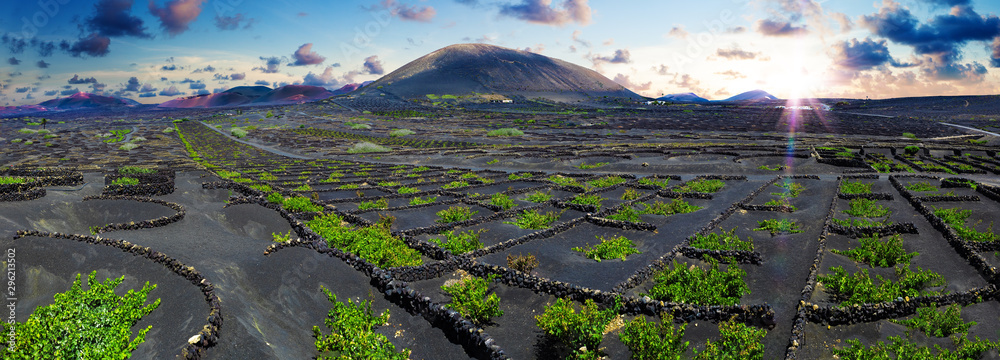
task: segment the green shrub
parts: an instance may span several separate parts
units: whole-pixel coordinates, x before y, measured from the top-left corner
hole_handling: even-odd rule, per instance
[[[600,188],[608,187],[616,185],[629,181],[619,176],[612,175],[588,181],[587,183],[592,186]]]
[[[927,182],[916,182],[918,183],[913,183],[905,187],[907,190],[921,192],[925,192],[936,191],[939,189]]]
[[[424,199],[420,197],[416,197],[410,200],[409,205],[420,205],[432,203],[436,201],[437,197],[433,197],[429,197],[425,199]]]
[[[550,181],[561,186],[577,186],[577,187],[581,186],[577,180],[573,178],[569,177],[565,177],[560,175],[553,175],[548,178],[549,182]]]
[[[518,180],[532,177],[532,174],[528,173],[523,173],[519,175],[517,174],[513,174],[513,173],[508,175],[508,179],[511,180]]]
[[[562,212],[557,213],[553,212],[547,212],[546,214],[542,214],[537,210],[523,211],[513,222],[503,222],[506,224],[516,225],[523,229],[539,230],[547,228],[561,216]]]
[[[540,191],[536,191],[527,195],[525,200],[535,203],[542,203],[547,202],[551,200],[552,196],[550,192],[546,192],[544,193]]]
[[[916,317],[908,320],[889,320],[892,322],[903,325],[912,330],[920,330],[929,336],[938,337],[947,337],[953,334],[963,334],[967,333],[970,327],[976,325],[974,321],[966,323],[961,317],[962,306],[958,304],[953,304],[946,307],[942,311],[938,311],[936,302],[930,305],[918,308]]]
[[[736,227],[729,231],[724,231],[720,234],[716,233],[711,233],[707,235],[696,234],[695,239],[690,242],[689,246],[695,248],[717,251],[737,250],[740,251],[754,251],[754,246],[753,239],[749,238],[745,241],[741,240],[738,235],[735,235]]]
[[[478,213],[478,211],[472,211],[470,207],[456,206],[452,206],[445,210],[438,211],[436,214],[439,218],[436,222],[441,223],[449,223],[469,220],[474,215]]]
[[[537,258],[533,255],[529,253],[528,255],[524,255],[518,254],[519,255],[507,254],[506,260],[508,268],[522,272],[527,274],[528,273],[539,265]]]
[[[575,359],[598,359],[603,355],[599,347],[604,335],[605,329],[617,316],[617,309],[600,310],[592,299],[587,299],[578,313],[572,301],[560,298],[554,303],[546,307],[544,313],[535,317],[537,325],[550,337],[558,341],[572,352],[568,358]]]
[[[786,169],[786,166],[782,165],[772,165],[774,166],[768,165],[762,165],[757,167],[758,169],[770,171],[778,171]]]
[[[686,183],[685,185],[677,189],[678,192],[686,192],[709,193],[715,193],[722,189],[725,185],[724,181],[713,179],[714,180],[703,179]]]
[[[843,183],[840,186],[840,193],[847,194],[870,194],[872,193],[871,189],[874,184],[868,184],[864,183],[860,180],[852,181],[845,179]]]
[[[904,137],[915,140],[918,139],[916,135],[912,133],[906,132],[905,132],[901,134]]]
[[[589,205],[594,206],[599,209],[601,206],[601,202],[607,199],[595,194],[579,194],[569,201],[567,202],[569,203],[581,205]]]
[[[368,359],[405,360],[409,358],[410,350],[406,349],[398,352],[395,347],[386,336],[376,331],[377,327],[387,325],[390,315],[388,309],[376,316],[373,310],[371,300],[356,302],[349,298],[346,303],[338,301],[336,295],[321,285],[321,289],[327,296],[333,306],[324,322],[331,334],[324,334],[318,326],[313,326],[316,350],[321,353],[320,359]]]
[[[516,206],[512,199],[510,199],[508,195],[502,193],[492,194],[490,204],[501,207],[503,210],[507,210],[511,208]]]
[[[525,134],[521,131],[513,128],[502,128],[500,129],[492,130],[487,133],[487,136],[494,137],[500,137],[521,136]]]
[[[739,266],[733,265],[726,266],[726,271],[719,271],[719,262],[713,259],[708,259],[713,267],[707,271],[697,266],[686,267],[674,260],[671,267],[656,273],[653,277],[654,284],[648,295],[657,300],[679,302],[703,305],[738,305],[742,296],[750,293],[750,288],[743,279],[747,274]]]
[[[660,201],[656,201],[652,205],[643,203],[646,208],[640,212],[643,214],[652,214],[664,216],[670,216],[676,214],[690,213],[702,209],[702,207],[692,205],[680,198],[675,198],[669,203],[664,203]]]
[[[465,181],[452,181],[451,183],[443,185],[441,189],[452,189],[461,187],[465,187],[471,185],[467,182]]]
[[[385,218],[373,225],[365,227],[357,228],[349,224],[335,213],[321,215],[306,223],[310,228],[329,242],[329,246],[353,253],[362,258],[382,268],[405,266],[417,266],[423,263],[420,253],[410,248],[400,239],[392,235],[390,228],[390,218]]]
[[[641,198],[644,194],[632,188],[627,188],[624,192],[621,197],[621,200],[628,201],[635,200]]]
[[[391,151],[391,149],[380,145],[369,142],[359,142],[347,150],[348,153],[366,153],[383,152],[387,152]]]
[[[410,187],[404,186],[402,186],[397,189],[398,194],[411,194],[416,193],[421,191],[417,188]]]
[[[611,163],[605,162],[600,162],[598,163],[593,164],[581,163],[581,164],[577,166],[577,168],[586,170],[588,169],[592,169],[602,167],[607,165]]]
[[[367,201],[362,201],[359,205],[358,210],[384,209],[388,208],[388,204],[386,198],[381,198],[377,200]]]
[[[312,191],[313,189],[308,184],[304,184],[302,185],[297,187],[292,190],[298,192],[307,191]]]
[[[124,276],[115,279],[109,278],[100,283],[96,279],[96,270],[88,274],[88,289],[82,289],[81,273],[77,275],[69,290],[55,295],[53,304],[36,308],[24,323],[2,323],[3,334],[16,333],[16,343],[0,347],[0,358],[9,359],[127,359],[136,348],[145,341],[146,334],[151,330],[152,326],[139,330],[135,338],[131,339],[133,326],[160,305],[160,299],[146,304],[148,294],[158,286],[146,282],[140,291],[130,290],[123,296],[116,295],[115,290],[124,280]]]
[[[771,195],[778,196],[782,198],[782,199],[798,197],[805,188],[802,184],[796,183],[790,181],[786,179],[785,181],[776,184],[774,185],[781,188],[785,190],[783,192],[771,193]]]
[[[290,231],[286,233],[279,233],[281,232],[276,233],[272,232],[272,241],[280,243],[283,242],[287,242],[291,240],[291,231]]]
[[[285,209],[289,211],[296,212],[318,212],[323,210],[322,206],[314,204],[309,198],[300,195],[298,196],[292,197],[285,199],[282,204]]]
[[[118,169],[119,174],[127,175],[150,174],[155,173],[156,169],[145,168],[141,167],[133,166],[125,166]]]
[[[681,360],[683,355],[687,352],[690,343],[682,340],[687,324],[681,324],[679,328],[675,327],[672,320],[668,320],[668,314],[663,314],[660,322],[656,323],[647,321],[644,316],[639,316],[627,323],[619,334],[619,340],[631,351],[633,360]]]
[[[125,186],[126,185],[130,186],[139,185],[140,181],[136,178],[128,177],[119,177],[121,178],[114,179],[111,184],[114,185],[121,185]]]
[[[18,177],[4,176],[0,176],[0,184],[23,184],[28,182],[28,178]]]
[[[639,216],[643,213],[630,206],[624,206],[617,212],[613,214],[606,216],[606,218],[613,220],[631,222],[635,223],[640,221]]]
[[[904,149],[904,153],[907,155],[911,156],[916,155],[920,150],[920,146],[911,145],[910,146],[906,146]]]
[[[845,360],[894,359],[939,359],[943,360],[958,359],[980,359],[982,354],[988,350],[997,348],[1000,343],[981,340],[978,337],[974,340],[969,340],[964,337],[953,337],[953,342],[957,348],[953,351],[935,344],[933,348],[928,346],[919,346],[909,339],[904,339],[900,336],[890,336],[888,345],[882,340],[867,348],[856,339],[848,339],[844,341],[851,346],[843,349],[832,349],[833,355]]]
[[[448,250],[452,253],[458,255],[483,248],[484,244],[480,240],[480,234],[486,230],[476,231],[471,230],[456,234],[454,230],[453,230],[442,233],[446,239],[429,238],[429,241],[444,249]]]
[[[758,221],[758,228],[753,229],[753,231],[769,231],[772,237],[780,233],[788,234],[799,233],[803,232],[799,228],[798,224],[794,220],[782,219],[767,219],[769,220]]]
[[[707,341],[705,350],[696,355],[695,360],[759,360],[763,358],[764,350],[763,339],[766,335],[767,331],[734,321],[719,323],[719,330],[721,339],[718,341]]]
[[[993,233],[991,229],[981,233],[972,226],[966,225],[966,220],[972,215],[970,210],[938,208],[934,207],[934,214],[943,220],[943,222],[952,227],[961,239],[965,241],[982,242],[989,242],[1000,241],[1000,237]]]
[[[618,236],[607,239],[600,236],[595,236],[601,242],[593,247],[589,245],[585,248],[579,247],[575,247],[570,250],[584,253],[586,257],[600,262],[604,259],[620,259],[624,261],[628,255],[637,254],[642,253],[637,250],[633,241],[623,236]]]
[[[494,293],[487,295],[489,283],[495,280],[496,275],[491,274],[487,279],[472,277],[466,278],[454,284],[442,286],[441,289],[452,297],[451,303],[444,306],[454,310],[478,324],[482,324],[489,323],[493,317],[503,316],[503,312],[499,306],[500,298]]]
[[[119,150],[130,151],[135,149],[139,147],[140,146],[134,143],[127,143],[120,146],[119,145]]]
[[[864,238],[859,238],[860,246],[844,251],[833,249],[831,252],[842,255],[847,256],[856,261],[865,263],[873,267],[893,267],[899,264],[908,264],[911,259],[918,254],[917,252],[907,253],[902,245],[903,241],[899,234],[895,234],[882,241],[877,236]]]
[[[914,272],[906,265],[895,267],[896,282],[877,275],[879,285],[875,285],[866,268],[853,274],[848,274],[844,268],[839,266],[831,268],[832,273],[828,275],[820,275],[816,278],[824,285],[833,299],[840,301],[842,306],[869,303],[892,301],[901,297],[912,297],[928,295],[937,295],[941,292],[925,290],[926,288],[944,285],[945,281],[940,275],[929,270],[924,271],[918,268],[918,272]]]
[[[665,189],[669,188],[669,179],[661,179],[649,177],[639,179],[638,183],[643,185],[656,186],[661,187],[659,188]]]
[[[279,204],[283,204],[284,200],[284,198],[280,193],[276,192],[272,192],[267,195],[267,201],[271,203]]]
[[[875,218],[890,216],[890,211],[884,207],[878,204],[878,201],[864,198],[851,199],[849,203],[850,209],[842,211],[842,212],[854,217]]]
[[[230,129],[231,135],[239,139],[241,139],[247,136],[249,134],[248,133],[245,129],[237,127],[234,127]]]

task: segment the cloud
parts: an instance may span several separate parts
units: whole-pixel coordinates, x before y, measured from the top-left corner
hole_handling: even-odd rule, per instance
[[[628,49],[619,49],[615,51],[614,56],[605,56],[595,55],[591,56],[591,60],[594,64],[596,66],[602,63],[622,64],[626,64],[631,63],[630,53]]]
[[[993,40],[992,47],[991,66],[996,67],[1000,67],[1000,36],[999,36]]]
[[[833,45],[832,50],[832,56],[834,64],[844,69],[856,71],[867,70],[891,62],[895,62],[891,56],[885,40],[876,41],[869,38],[860,41],[854,39]]]
[[[952,7],[958,5],[970,5],[971,0],[920,0],[923,2],[931,4],[946,7]]]
[[[45,91],[44,94],[46,96],[53,96],[57,95],[59,91],[57,90],[53,90],[49,91]]]
[[[55,42],[48,42],[40,41],[36,39],[31,39],[30,43],[36,50],[40,57],[47,57],[51,56],[54,51],[56,47]]]
[[[746,32],[748,28],[741,26],[736,26],[738,27],[728,28],[724,31],[729,34],[741,34]]]
[[[537,44],[534,48],[530,47],[526,47],[523,49],[524,51],[539,54],[545,50],[545,45],[543,44]]]
[[[68,80],[68,84],[80,84],[95,83],[99,82],[94,77],[86,78],[79,78],[79,76],[75,74],[72,78]]]
[[[726,80],[731,80],[742,79],[747,78],[747,76],[737,71],[731,70],[726,70],[728,71],[721,72],[717,72],[714,74],[722,75],[726,77]]]
[[[72,45],[65,41],[60,44],[60,48],[67,52],[74,57],[81,57],[84,55],[88,55],[92,57],[103,57],[109,53],[110,38],[101,35],[97,33],[92,33],[89,37],[80,39]]]
[[[533,23],[551,25],[563,25],[572,22],[582,25],[586,25],[590,23],[592,15],[592,11],[587,0],[563,0],[560,8],[554,8],[552,5],[553,0],[523,0],[519,4],[506,4],[500,5],[500,14],[506,16]]]
[[[126,84],[124,89],[122,90],[125,92],[138,92],[140,89],[140,83],[137,77],[130,77]]]
[[[77,88],[72,88],[74,89],[69,89],[61,91],[60,94],[60,95],[67,96],[82,92]]]
[[[669,83],[672,84],[677,85],[678,87],[687,89],[696,94],[703,94],[707,92],[704,89],[700,88],[700,82],[692,77],[688,74],[675,74],[673,78]]]
[[[384,74],[384,70],[382,62],[379,60],[377,55],[373,55],[366,58],[363,65],[365,73],[375,75],[379,75]]]
[[[906,9],[891,0],[886,0],[878,13],[862,17],[861,23],[876,35],[886,38],[895,43],[912,46],[917,54],[932,56],[941,64],[949,64],[960,59],[962,55],[960,47],[969,41],[988,41],[1000,36],[1000,18],[994,15],[982,16],[976,13],[971,7],[955,6],[949,14],[936,16],[923,25]]]
[[[8,76],[12,78],[17,77],[22,75],[22,73],[18,71],[16,72],[8,73]]]
[[[139,94],[140,99],[141,98],[154,97],[158,96],[153,92],[149,92],[147,93],[143,93]]]
[[[663,76],[669,75],[669,67],[665,65],[661,64],[658,68],[654,66],[653,70],[656,71],[658,75],[662,75]]]
[[[293,66],[317,65],[324,62],[326,58],[313,51],[311,51],[312,43],[305,43],[298,48],[292,55],[294,62],[288,65]]]
[[[970,64],[946,63],[942,64],[936,64],[932,61],[930,65],[921,69],[923,75],[930,79],[937,80],[950,81],[961,80],[969,82],[980,82],[984,80],[985,76],[988,72],[985,66],[978,62],[974,62]]]
[[[43,60],[39,60],[36,62],[36,66],[39,68],[48,68],[50,64],[51,63],[47,63]]]
[[[378,10],[388,10],[392,15],[404,20],[424,22],[430,22],[436,15],[436,10],[431,6],[425,6],[419,7],[416,5],[409,5],[392,0],[382,0],[380,4],[372,6],[369,10],[373,11]]]
[[[234,80],[243,80],[246,78],[246,74],[244,73],[234,73],[230,75],[229,74],[229,79]]]
[[[838,12],[830,14],[839,25],[842,33],[848,32],[852,30],[854,26],[854,24],[850,18],[846,14]]]
[[[805,26],[797,27],[788,22],[779,21],[768,19],[763,19],[756,22],[757,31],[766,36],[795,36],[807,34],[808,32]]]
[[[671,37],[674,37],[684,39],[688,37],[689,36],[689,32],[685,30],[684,26],[682,25],[680,26],[676,26],[671,29],[668,33],[667,35]]]
[[[164,65],[159,69],[162,71],[174,71],[180,68],[175,65],[171,64],[169,65]]]
[[[198,91],[193,94],[198,95],[207,95],[211,93],[206,89],[199,89]]]
[[[131,36],[141,38],[150,38],[153,36],[147,33],[143,21],[139,18],[131,15],[131,9],[133,4],[133,0],[101,0],[95,6],[95,14],[91,17],[86,19],[85,24],[86,28],[107,37]]]
[[[652,81],[646,83],[640,84],[634,83],[630,80],[629,76],[618,73],[613,80],[614,81],[630,90],[635,91],[645,91],[649,90],[652,86]]]
[[[206,84],[203,83],[199,81],[200,82],[192,82],[189,84],[189,88],[195,90],[204,89],[206,88]]]
[[[302,84],[305,85],[325,87],[335,87],[340,84],[337,78],[333,73],[333,67],[327,67],[325,68],[324,72],[320,74],[316,74],[309,72],[304,78]]]
[[[158,89],[152,86],[151,84],[147,83],[145,84],[143,84],[143,85],[139,91],[141,92],[148,93],[156,92]]]
[[[196,19],[200,14],[202,10],[202,4],[207,0],[170,0],[165,3],[163,8],[157,7],[155,3],[151,0],[148,6],[150,13],[159,18],[162,28],[172,37],[180,34],[188,30],[188,25]]]
[[[578,30],[574,30],[572,34],[572,40],[577,43],[585,47],[590,48],[592,43],[588,41],[581,38],[582,34],[582,31]]]
[[[0,40],[4,45],[8,47],[9,51],[13,54],[18,54],[22,53],[27,46],[27,42],[25,40],[18,37],[14,35],[6,34],[0,36]]]
[[[282,58],[276,57],[260,57],[260,61],[261,60],[265,62],[265,67],[255,67],[251,70],[258,70],[264,73],[279,73],[279,67],[282,61]]]
[[[302,12],[300,12],[295,16],[302,17],[308,16],[308,13]]]
[[[207,65],[206,67],[200,69],[196,69],[191,73],[198,73],[205,72],[207,73],[216,71],[216,68],[212,67],[211,65]]]
[[[161,91],[160,91],[159,95],[164,96],[172,96],[183,95],[184,93],[179,91],[176,87],[177,86],[171,86]]]
[[[15,91],[17,93],[25,93],[27,92],[32,88],[28,87],[24,87],[20,88],[16,88]]]
[[[752,60],[760,56],[762,61],[766,58],[759,52],[754,52],[743,50],[735,46],[730,49],[717,49],[716,56],[731,60],[735,59],[740,60]]]
[[[270,86],[270,83],[267,81],[263,80],[259,80],[254,83],[255,85],[264,86]]]
[[[220,30],[235,30],[239,28],[241,23],[245,21],[242,29],[250,29],[257,19],[252,18],[246,18],[242,13],[238,13],[233,16],[224,16],[216,15],[214,19],[215,21],[215,26]]]
[[[8,60],[8,64],[13,65],[18,65],[22,62],[14,57],[10,57]]]

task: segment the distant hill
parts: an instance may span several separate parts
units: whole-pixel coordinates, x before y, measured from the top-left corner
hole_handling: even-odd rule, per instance
[[[696,95],[693,93],[687,92],[689,93],[682,93],[670,94],[656,99],[661,101],[678,102],[695,102],[700,103],[705,102],[709,102],[709,100]]]
[[[745,92],[723,100],[724,101],[746,101],[769,100],[778,100],[778,98],[774,96],[763,90],[754,90]]]
[[[262,86],[246,86],[236,87],[219,93],[186,97],[179,98],[162,103],[157,107],[164,108],[200,108],[223,107],[246,105],[289,104],[307,102],[325,99],[336,94],[322,87],[299,85],[287,85],[276,89]]]
[[[0,106],[0,116],[6,117],[7,116],[15,116],[25,114],[29,114],[39,112],[47,111],[48,109],[38,105],[23,105],[19,106]]]
[[[608,97],[638,99],[643,98],[595,71],[564,61],[529,52],[483,44],[461,44],[445,47],[415,60],[375,81],[371,87],[381,87],[381,91],[406,99],[423,98],[428,94],[442,95],[497,94],[509,97],[522,96],[530,98],[540,97],[558,101],[572,101],[586,99],[590,97]]]
[[[69,109],[92,108],[111,106],[129,106],[140,105],[140,103],[130,99],[110,97],[80,92],[67,97],[48,100],[38,104],[40,106],[50,110],[54,109],[65,110]]]
[[[332,90],[333,93],[337,95],[346,94],[361,88],[370,84],[375,81],[366,81],[362,83],[356,83],[348,84],[336,90]]]

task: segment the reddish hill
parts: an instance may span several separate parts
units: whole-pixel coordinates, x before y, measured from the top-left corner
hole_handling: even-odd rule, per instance
[[[254,104],[279,104],[298,103],[321,100],[336,95],[336,94],[322,87],[302,85],[286,85],[273,90],[253,101]]]
[[[89,93],[81,93],[72,94],[70,97],[51,99],[37,105],[50,109],[69,109],[90,108],[110,106],[122,106],[141,105],[133,100],[126,99],[102,96]]]
[[[162,103],[157,107],[164,108],[198,108],[221,107],[242,105],[252,101],[252,99],[243,95],[236,93],[231,93],[224,92],[220,93],[179,98]]]
[[[0,117],[14,116],[16,115],[47,111],[48,109],[44,107],[37,105],[23,105],[21,106],[0,106]]]

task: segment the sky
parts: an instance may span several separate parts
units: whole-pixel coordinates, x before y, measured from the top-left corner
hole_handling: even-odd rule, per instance
[[[305,84],[335,89],[347,84],[373,80],[439,48],[458,43],[484,43],[524,50],[561,59],[592,69],[644,96],[691,92],[709,99],[721,99],[758,88],[782,98],[828,97],[881,98],[912,96],[1000,94],[1000,0],[667,0],[643,1],[584,0],[342,0],[335,1],[283,0],[155,0],[146,2],[127,0],[5,0],[0,13],[0,105],[24,105],[83,92],[129,98],[144,103],[159,103],[179,97],[220,92],[236,86]]]

